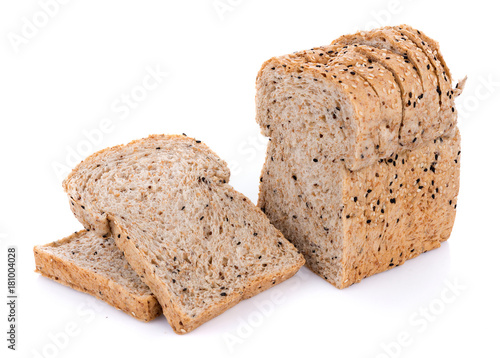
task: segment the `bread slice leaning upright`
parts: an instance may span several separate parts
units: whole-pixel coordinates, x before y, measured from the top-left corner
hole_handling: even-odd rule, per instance
[[[160,303],[164,314],[176,333],[186,333],[238,303],[294,275],[304,263],[304,259],[251,201],[228,185],[230,173],[226,163],[201,142],[185,136],[154,135],[144,139],[107,149],[94,154],[78,165],[64,182],[63,186],[69,197],[72,210],[85,227],[100,235],[112,234],[118,247],[123,251],[128,262],[150,288]]]
[[[82,230],[60,240],[44,245],[35,246],[34,251],[36,271],[44,276],[71,288],[90,294],[139,320],[147,322],[159,316],[163,310],[150,290],[141,280],[125,259],[123,253],[118,248],[111,237],[98,236],[92,231]]]

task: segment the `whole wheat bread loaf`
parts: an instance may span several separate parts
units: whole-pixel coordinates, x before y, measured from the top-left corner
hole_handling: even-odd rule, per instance
[[[459,82],[459,88],[444,104],[435,88],[439,75],[432,67],[439,59],[430,58],[422,43],[419,47],[411,38],[391,28],[342,37],[330,45],[273,58],[264,63],[257,77],[257,119],[263,134],[270,137],[265,164],[262,173],[258,204],[274,224],[302,252],[310,269],[337,287],[344,288],[366,277],[402,264],[406,260],[436,247],[450,235],[454,219],[459,186],[460,136],[454,117],[454,101],[464,83]],[[436,42],[426,41],[428,48]]]
[[[142,321],[150,321],[162,313],[161,307],[150,290],[141,280],[125,259],[123,253],[118,248],[111,237],[102,238],[91,231],[82,230],[63,239],[46,245],[35,246],[34,251],[36,270],[44,276],[82,292],[88,293],[100,299],[134,317]]]
[[[229,170],[224,162],[203,143],[188,137],[155,135],[147,138],[101,151],[89,157],[76,167],[63,184],[69,197],[72,210],[85,227],[100,235],[112,234],[118,247],[123,251],[128,262],[150,288],[162,306],[164,314],[176,333],[186,333],[238,303],[292,276],[304,264],[304,258],[269,221],[267,217],[248,199],[229,185]]]

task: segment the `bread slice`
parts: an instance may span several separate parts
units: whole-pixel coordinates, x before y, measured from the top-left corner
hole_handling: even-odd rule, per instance
[[[412,41],[428,56],[432,68],[435,72],[438,81],[438,85],[435,92],[439,93],[441,110],[440,115],[443,119],[438,133],[446,135],[456,125],[457,119],[457,113],[454,106],[454,100],[461,92],[465,84],[465,79],[459,81],[455,89],[452,85],[453,80],[449,69],[441,53],[438,43],[427,36],[422,32],[407,25],[401,25],[393,28],[400,32],[402,36],[405,36]]]
[[[397,143],[401,121],[402,105],[400,89],[392,73],[379,63],[372,61],[361,53],[353,46],[344,46],[334,58],[333,56],[327,65],[342,69],[345,71],[354,71],[360,75],[365,81],[369,83],[379,98],[381,110],[380,140],[379,146],[377,148],[380,156],[385,157],[399,150]]]
[[[449,237],[453,225],[459,187],[460,135],[457,127],[452,125],[445,135],[440,135],[439,122],[443,119],[437,112],[425,121],[426,135],[422,135],[421,117],[434,113],[421,99],[431,96],[432,70],[420,72],[429,78],[424,86],[418,70],[409,59],[426,63],[418,46],[399,47],[398,52],[406,51],[415,53],[401,55],[388,49],[353,43],[349,45],[335,43],[331,45],[273,58],[264,63],[257,77],[257,119],[263,134],[270,137],[266,159],[262,174],[258,204],[274,224],[305,256],[307,266],[338,288],[344,288],[366,277],[396,266],[426,251],[437,247]],[[399,106],[392,95],[395,82],[401,95],[400,138],[393,135],[391,124],[398,115],[393,110]],[[366,69],[374,64],[386,70],[372,77]],[[357,83],[346,79],[346,74],[361,78]],[[388,101],[394,104],[394,108],[383,107]]]
[[[36,270],[44,276],[82,292],[88,293],[119,309],[137,319],[146,322],[155,318],[161,314],[161,307],[148,287],[144,284],[126,261],[123,254],[117,247],[111,237],[103,238],[90,231],[82,230],[63,239],[49,244],[34,247]]]
[[[154,135],[128,144],[106,149],[91,156],[78,165],[64,182],[63,186],[69,196],[72,209],[78,219],[88,228],[100,235],[112,234],[118,247],[123,251],[128,262],[150,288],[162,306],[164,314],[176,333],[186,333],[238,303],[294,275],[304,263],[304,258],[269,221],[267,217],[248,199],[229,185],[229,170],[224,162],[204,144],[199,141],[183,136]]]
[[[409,93],[409,98],[404,102],[406,106],[411,105],[421,104],[423,108],[423,114],[415,117],[416,123],[415,130],[410,130],[410,132],[405,132],[404,125],[402,129],[402,136],[409,135],[408,140],[412,141],[412,149],[418,146],[423,141],[427,141],[434,138],[434,134],[441,118],[439,117],[440,107],[439,96],[436,91],[437,85],[437,80],[435,72],[431,68],[428,57],[423,52],[423,51],[404,35],[389,26],[388,28],[378,29],[366,32],[361,32],[351,35],[345,35],[334,41],[336,43],[353,45],[360,44],[390,51],[402,57],[408,68],[408,73],[417,73],[422,85],[425,96],[420,97],[418,93]],[[418,140],[413,142],[415,136]],[[439,121],[433,120],[437,117]]]
[[[380,114],[381,109],[380,100],[370,84],[354,71],[345,72],[341,69],[328,66],[327,62],[322,63],[310,62],[303,52],[274,58],[264,63],[257,77],[257,121],[260,125],[264,135],[279,138],[291,146],[301,145],[304,138],[301,133],[306,130],[315,132],[315,143],[319,145],[328,141],[335,156],[346,163],[349,168],[354,170],[378,161],[381,129]],[[293,120],[298,116],[302,117],[301,121]]]

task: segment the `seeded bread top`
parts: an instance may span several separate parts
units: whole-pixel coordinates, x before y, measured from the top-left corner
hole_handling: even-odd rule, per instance
[[[257,121],[265,135],[278,140],[285,138],[289,145],[298,145],[301,137],[295,132],[307,128],[318,127],[322,135],[332,140],[332,155],[344,162],[350,170],[360,169],[400,151],[408,149],[415,149],[453,129],[456,124],[456,113],[452,101],[462,90],[464,82],[460,82],[457,89],[446,91],[448,101],[443,104],[439,91],[439,72],[434,70],[437,62],[439,50],[433,50],[436,56],[431,59],[423,46],[417,44],[405,33],[394,28],[386,28],[343,37],[328,45],[273,58],[264,63],[257,77]],[[318,123],[293,124],[289,118],[303,118],[295,113],[306,110],[318,111]],[[387,99],[400,109],[400,123],[396,124],[396,114],[387,107]],[[375,63],[379,69],[383,67],[384,71],[378,70],[376,75],[371,76],[365,71]],[[346,56],[346,52],[358,51],[357,57],[351,54]],[[387,93],[392,91],[396,82],[399,92]],[[399,93],[400,100],[393,98]],[[444,70],[440,77],[447,76]],[[399,126],[395,130],[393,124]],[[400,108],[396,102],[401,102]]]

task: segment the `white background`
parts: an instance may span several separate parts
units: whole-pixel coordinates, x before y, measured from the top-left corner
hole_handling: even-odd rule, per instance
[[[2,1],[0,8],[0,171],[0,328],[0,356],[26,357],[157,356],[229,356],[414,357],[500,357],[498,344],[500,309],[498,254],[500,247],[498,227],[500,195],[498,174],[500,121],[498,107],[500,89],[498,12],[491,7],[492,1],[260,1],[256,0],[144,1],[70,1],[44,15],[39,1]],[[455,80],[468,74],[469,80],[462,96],[457,100],[462,136],[462,176],[457,218],[450,240],[441,247],[388,272],[376,275],[341,292],[303,267],[294,278],[236,306],[187,335],[176,336],[163,316],[146,325],[99,301],[35,274],[32,246],[57,240],[82,227],[71,213],[61,183],[64,172],[76,163],[78,152],[93,151],[156,133],[186,133],[204,141],[231,165],[233,186],[256,202],[266,143],[254,119],[255,76],[262,62],[270,57],[329,43],[341,34],[388,24],[408,23],[438,40]],[[6,246],[18,246],[18,350],[14,353],[6,350]],[[152,82],[149,71],[169,72]],[[77,333],[65,340],[62,334],[68,327]],[[89,145],[84,133],[92,133],[94,143]],[[127,105],[122,100],[132,94],[132,102]],[[449,285],[457,285],[455,293],[446,290]],[[59,338],[59,348],[52,343],[54,336]],[[150,89],[139,88],[146,79]]]

